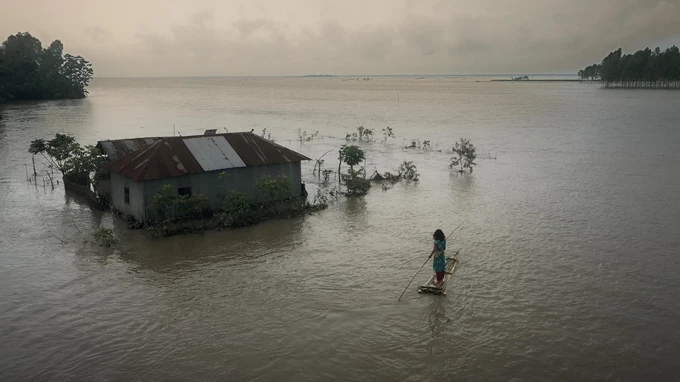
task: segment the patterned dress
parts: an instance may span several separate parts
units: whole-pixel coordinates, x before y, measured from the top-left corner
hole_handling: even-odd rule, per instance
[[[444,272],[446,267],[446,256],[445,258],[446,241],[433,240],[436,247],[436,251],[434,255],[433,268],[434,272]]]

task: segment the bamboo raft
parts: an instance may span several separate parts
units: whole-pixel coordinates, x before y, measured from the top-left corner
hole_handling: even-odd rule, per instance
[[[455,251],[452,256],[446,258],[446,262],[445,273],[442,286],[440,287],[436,287],[433,285],[436,280],[436,274],[434,273],[426,284],[418,287],[418,293],[422,293],[441,294],[446,295],[446,287],[449,280],[452,276],[458,263],[456,257],[459,253],[459,251]]]

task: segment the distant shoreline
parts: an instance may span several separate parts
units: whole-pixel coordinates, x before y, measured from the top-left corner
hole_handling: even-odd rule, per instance
[[[492,79],[489,81],[496,82],[595,82],[595,81],[576,79],[533,79],[525,80],[527,79],[522,80],[506,79]]]
[[[225,78],[248,79],[253,78],[311,78],[322,75],[204,75],[200,76],[194,75],[188,75],[184,76],[97,76],[92,79],[96,80],[103,79],[202,79]],[[362,78],[366,77],[385,78],[408,78],[413,77],[436,78],[482,77],[505,77],[512,76],[515,74],[494,73],[496,74],[335,74],[326,76],[338,78]],[[531,76],[541,77],[570,76],[570,74],[558,74],[531,74]]]

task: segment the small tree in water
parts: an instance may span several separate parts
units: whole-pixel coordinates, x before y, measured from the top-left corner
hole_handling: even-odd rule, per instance
[[[411,161],[404,161],[400,166],[398,170],[399,177],[402,177],[410,181],[419,181],[419,176],[416,165]]]
[[[452,150],[454,155],[451,159],[451,164],[448,166],[452,169],[459,168],[458,172],[465,172],[465,169],[468,169],[471,173],[473,170],[473,166],[477,164],[473,161],[476,159],[476,150],[473,144],[467,139],[461,138],[460,141],[455,143]]]
[[[383,143],[386,143],[388,140],[388,138],[395,138],[395,136],[392,128],[388,126],[384,129],[382,129],[383,133]]]
[[[353,145],[348,146],[344,145],[339,149],[340,159],[350,167],[350,171],[353,172],[353,167],[359,164],[366,159],[363,150],[357,146]]]
[[[43,139],[36,139],[31,142],[28,150],[32,155],[42,154],[51,166],[59,171],[64,175],[68,169],[67,168],[66,161],[81,149],[75,138],[69,135],[57,133],[54,139],[47,141]]]
[[[340,161],[345,163],[350,167],[348,175],[343,176],[347,190],[347,195],[364,195],[370,188],[370,182],[363,177],[363,170],[355,171],[354,166],[358,165],[365,160],[365,154],[358,146],[350,145],[351,146],[344,145],[340,148],[339,153]],[[340,175],[340,164],[338,172]]]

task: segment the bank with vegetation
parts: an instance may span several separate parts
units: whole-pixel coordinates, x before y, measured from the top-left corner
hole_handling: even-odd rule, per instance
[[[598,64],[590,65],[578,72],[579,78],[586,80],[594,80],[601,81],[604,88],[640,88],[663,89],[680,89],[680,51],[677,46],[673,46],[663,51],[658,47],[653,50],[649,48],[630,54],[623,54],[620,48],[610,53]]]
[[[65,54],[63,44],[58,40],[53,41],[48,47],[44,48],[38,39],[25,32],[9,36],[0,47],[0,103],[16,100],[72,99],[83,98],[87,95],[87,87],[93,75],[92,65],[82,57]]]

